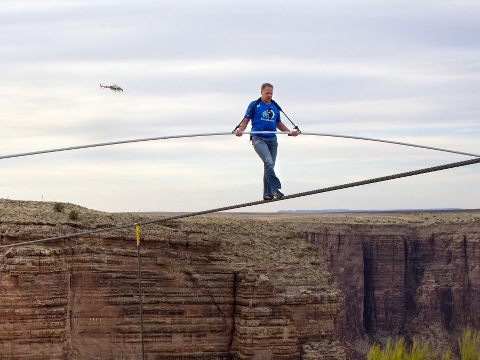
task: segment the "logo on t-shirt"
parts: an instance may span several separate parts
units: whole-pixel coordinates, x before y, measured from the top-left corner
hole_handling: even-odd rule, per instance
[[[267,121],[269,121],[274,122],[275,114],[272,110],[272,108],[271,107],[262,113],[262,120]]]

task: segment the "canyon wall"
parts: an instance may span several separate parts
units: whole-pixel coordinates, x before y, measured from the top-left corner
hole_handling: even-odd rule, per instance
[[[480,218],[467,223],[457,222],[426,225],[417,224],[345,225],[338,224],[320,225],[309,225],[309,230],[304,232],[306,241],[318,247],[319,256],[326,260],[334,282],[343,294],[342,309],[336,321],[337,333],[344,344],[349,348],[351,359],[358,359],[365,355],[373,341],[385,344],[386,339],[404,336],[409,342],[414,338],[420,341],[427,341],[443,350],[450,346],[455,350],[465,327],[480,329]]]
[[[465,326],[480,329],[480,215],[478,211],[467,218],[424,214],[410,214],[405,218],[383,218],[379,214],[296,216],[291,215],[202,217],[141,226],[139,249],[134,227],[114,231],[0,249],[0,359],[137,359],[142,357],[138,260],[140,250],[144,326],[143,331],[145,360],[176,359],[280,359],[355,360],[364,359],[373,342],[383,343],[398,336],[430,342],[440,349],[456,348]],[[50,203],[0,201],[0,245],[100,229],[143,220],[132,214],[107,214],[69,205],[80,212],[79,221],[70,221],[65,213],[54,212]]]
[[[142,359],[138,259],[139,248],[142,281],[143,329],[145,359],[320,359],[345,359],[344,349],[335,339],[335,317],[339,311],[339,292],[331,286],[325,262],[318,259],[316,248],[304,242],[301,233],[263,221],[210,219],[201,219],[140,226],[140,248],[136,245],[135,228],[0,249],[0,359]],[[74,222],[44,206],[34,203],[13,202],[0,216],[0,244],[4,245],[103,228],[133,221],[126,215],[110,215],[79,208],[80,220]]]

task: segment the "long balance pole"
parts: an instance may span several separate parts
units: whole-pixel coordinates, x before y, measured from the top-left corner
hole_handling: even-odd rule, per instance
[[[133,143],[174,139],[219,136],[230,136],[235,135],[230,132],[221,132],[219,133],[189,134],[181,135],[164,136],[147,138],[118,141],[100,143],[60,148],[21,153],[5,155],[0,155],[0,160],[12,158],[36,155],[82,149]],[[301,135],[340,138],[358,140],[378,142],[406,146],[426,149],[451,153],[476,157],[480,157],[480,155],[476,154],[453,150],[438,148],[434,147],[408,143],[388,140],[362,137],[345,135],[330,134],[320,133],[302,132],[298,134]],[[242,134],[284,134],[288,135],[292,132],[260,131],[247,131]]]

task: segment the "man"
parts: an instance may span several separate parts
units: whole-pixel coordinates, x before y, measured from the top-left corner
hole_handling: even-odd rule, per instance
[[[252,120],[252,131],[276,131],[277,129],[283,132],[291,131],[281,122],[279,108],[272,102],[273,90],[273,85],[264,82],[261,87],[261,97],[258,101],[252,101],[248,107],[245,115],[236,132],[236,136],[242,136],[250,120]],[[276,175],[274,169],[276,158],[278,145],[276,135],[272,133],[267,134],[252,134],[252,143],[255,150],[264,163],[264,170],[263,185],[264,183],[263,196],[263,200],[271,200],[274,198],[281,199],[285,195],[280,191],[281,187],[280,181]],[[299,131],[295,130],[288,136],[297,136]]]

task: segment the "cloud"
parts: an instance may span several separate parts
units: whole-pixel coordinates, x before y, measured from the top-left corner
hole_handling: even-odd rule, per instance
[[[275,84],[275,97],[288,115],[303,131],[381,138],[478,153],[480,56],[477,15],[480,5],[473,1],[362,1],[256,1],[182,0],[172,3],[144,0],[137,1],[62,1],[8,2],[0,10],[0,77],[0,116],[2,123],[0,154],[7,154],[112,141],[174,135],[231,131],[240,121],[249,102],[258,97],[260,84],[266,81]],[[2,161],[4,178],[0,197],[70,201],[102,210],[197,210],[260,197],[262,165],[245,137],[238,139],[232,136],[139,143]],[[301,137],[295,139],[280,137],[278,171],[288,193],[458,160],[459,156],[351,140]],[[409,182],[394,191],[389,185],[370,187],[370,199],[359,190],[290,202],[292,207],[343,208],[387,208],[438,206],[443,200],[438,195],[456,183],[473,193],[459,191],[444,197],[444,207],[471,207],[479,172],[474,165],[468,170],[458,172],[459,178],[440,174],[438,185],[430,177]],[[118,94],[101,88],[99,84],[119,84],[125,91]],[[270,204],[265,211],[285,208],[286,204]],[[431,190],[422,181],[432,181]]]

